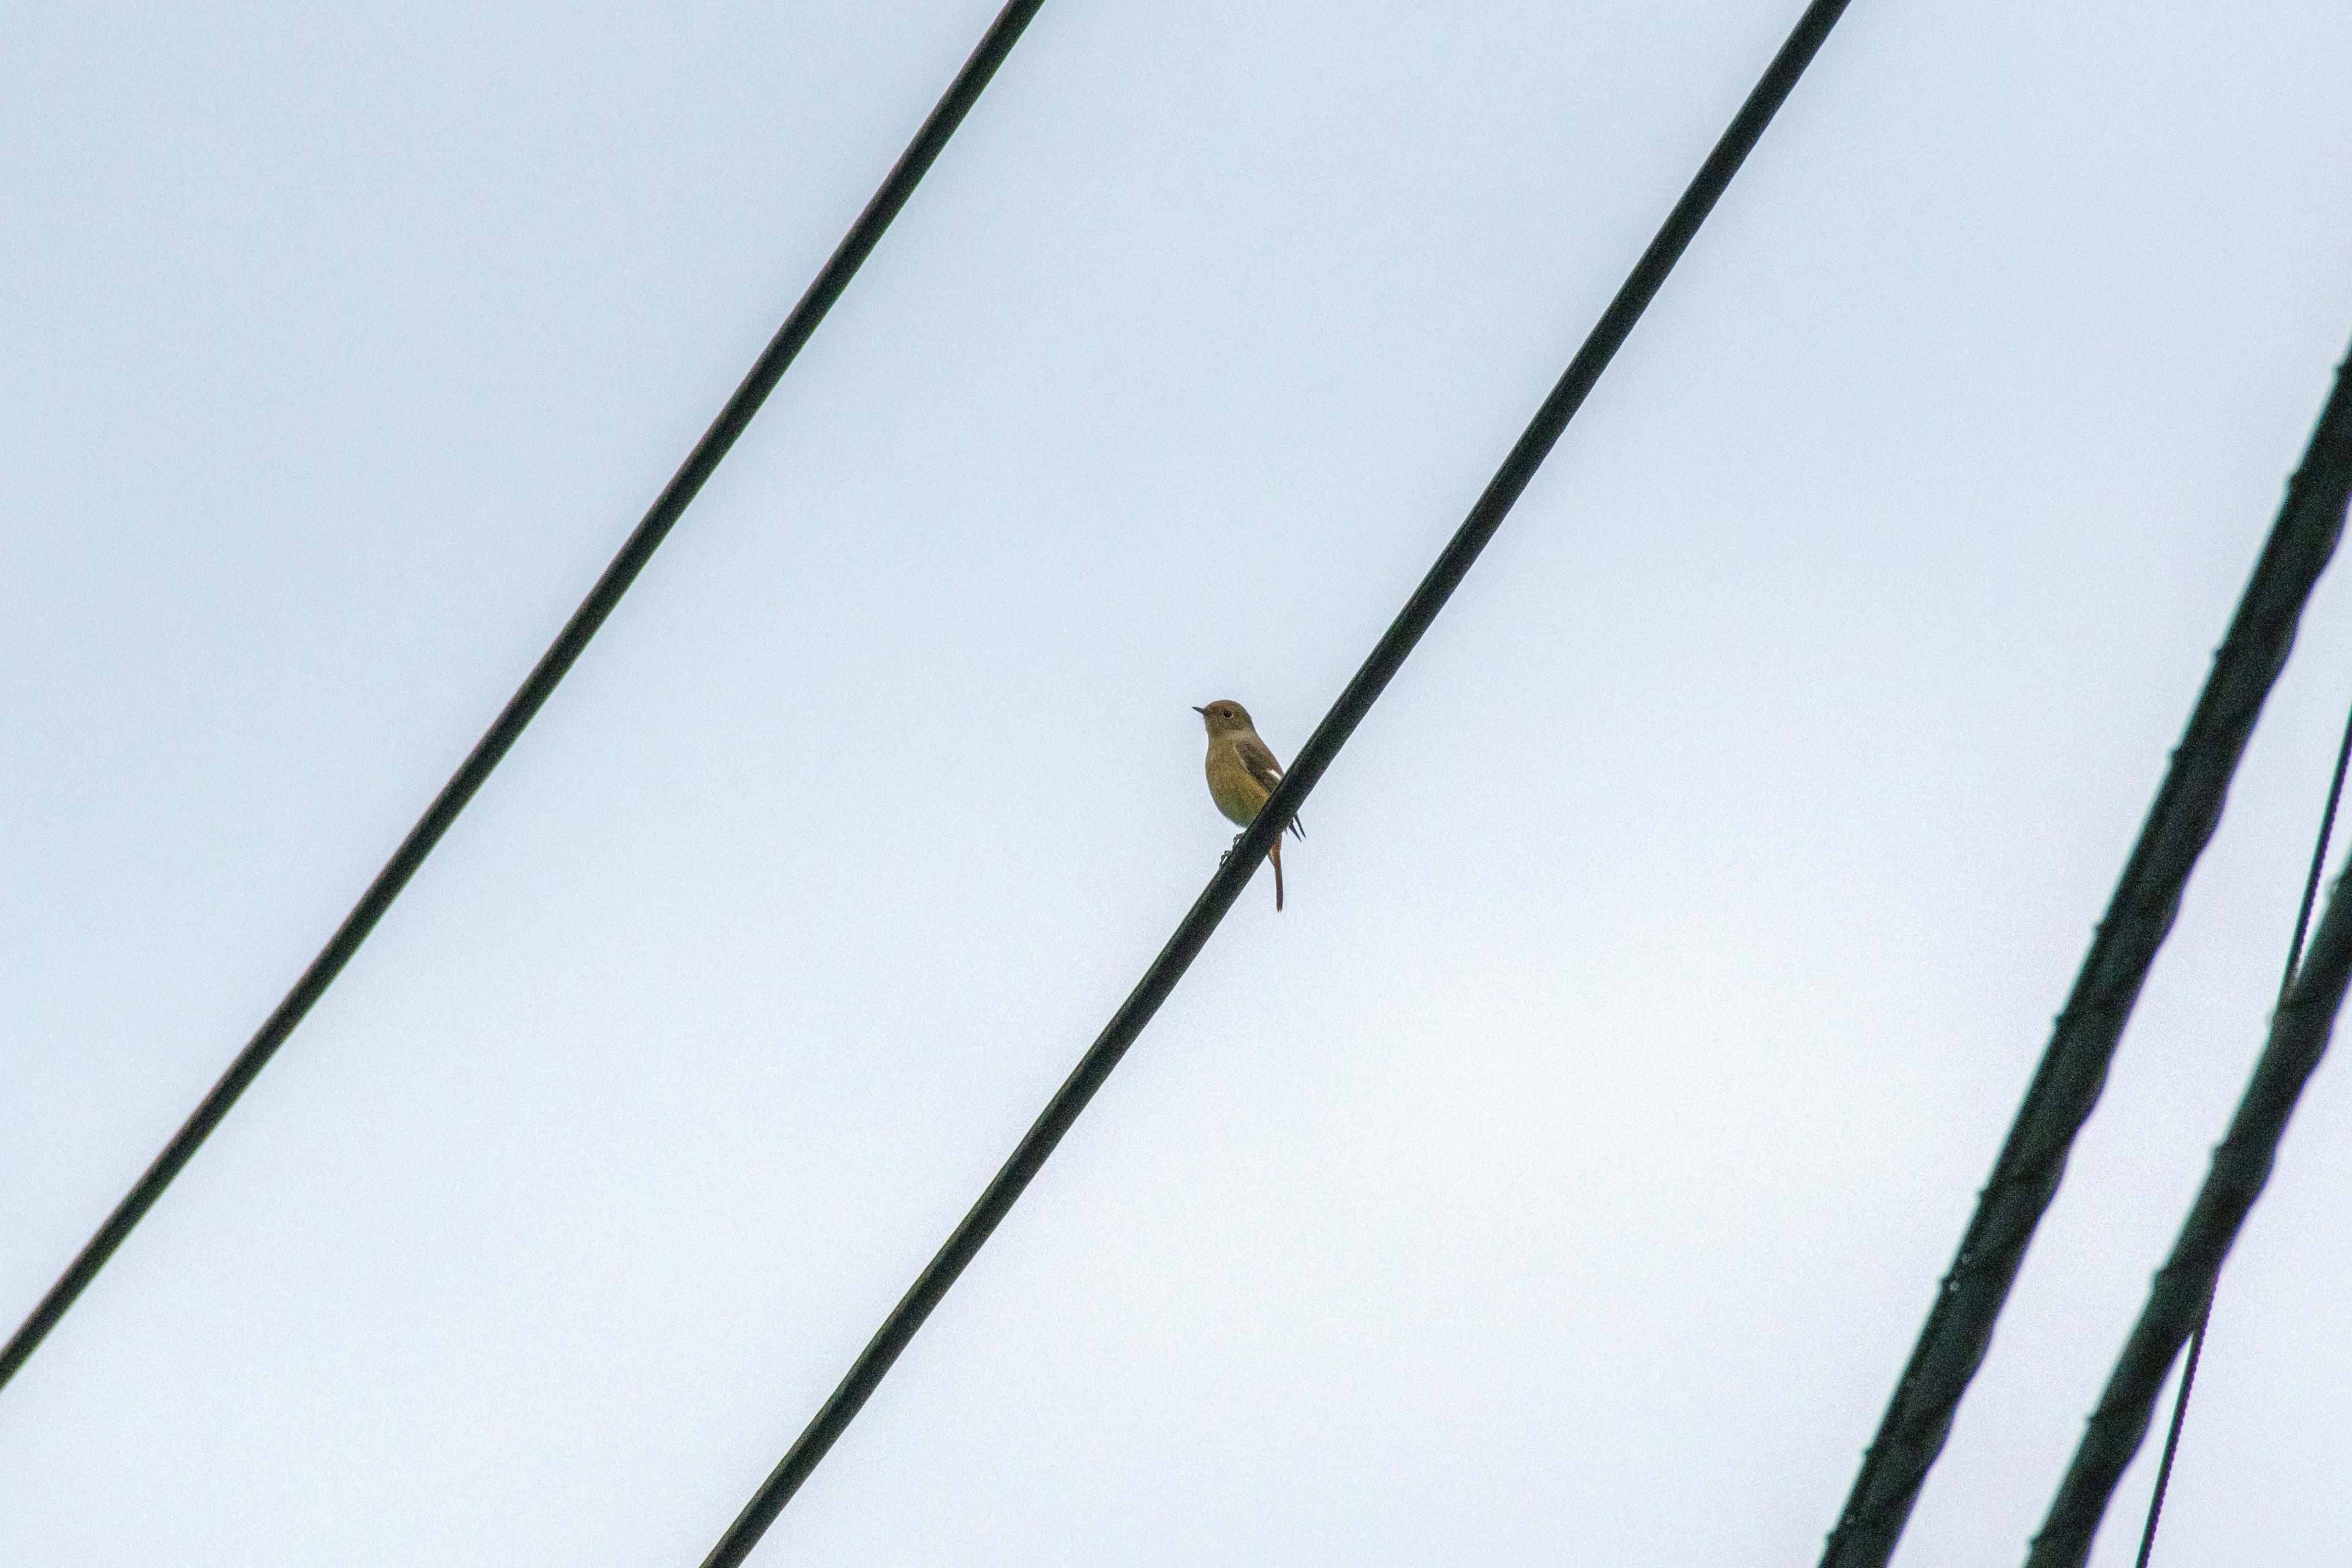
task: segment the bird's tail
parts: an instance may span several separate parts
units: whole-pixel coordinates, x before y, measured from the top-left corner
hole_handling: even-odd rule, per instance
[[[1277,912],[1282,910],[1284,904],[1284,886],[1280,855],[1281,838],[1277,833],[1269,850],[1269,857],[1274,871]]]

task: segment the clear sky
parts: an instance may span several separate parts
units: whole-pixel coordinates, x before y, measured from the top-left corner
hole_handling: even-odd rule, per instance
[[[2352,6],[1859,0],[1504,531],[1314,797],[1278,918],[1261,882],[755,1560],[835,1564],[1811,1563],[1843,1500],[2352,332]],[[1797,15],[1797,0],[1135,5],[1052,2],[769,407],[562,689],[325,1002],[0,1403],[0,1558],[13,1566],[696,1563],[1172,930],[1230,838],[1203,788],[1196,703],[1233,697],[1291,755],[1449,534]],[[250,1035],[532,662],[813,275],[993,14],[990,0],[807,0],[793,5],[52,5],[12,14],[0,51],[0,1318],[20,1318]],[[2328,578],[1899,1561],[1915,1568],[2019,1560],[2258,1049],[2352,676],[2352,587]],[[2158,1562],[2331,1564],[2351,1528],[2352,1083],[2320,1074],[2224,1282]],[[2096,1558],[2128,1563],[2144,1459]]]

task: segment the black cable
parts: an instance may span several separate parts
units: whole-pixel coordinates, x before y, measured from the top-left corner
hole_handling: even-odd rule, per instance
[[[1813,0],[1465,521],[1146,973],[972,1207],[885,1321],[834,1392],[704,1560],[704,1568],[739,1565],[861,1408],[912,1337],[1035,1175],[1068,1129],[1184,973],[1267,852],[1496,531],[1842,14],[1848,0]]]
[[[354,909],[228,1069],[0,1352],[0,1388],[15,1374],[168,1186],[330,985],[560,682],[759,409],[946,144],[1044,0],[1013,0],[1003,9],[877,191],[724,407],[522,685],[362,895]]]
[[[2294,981],[2346,780],[2347,764],[2352,764],[2352,712],[2348,715],[2304,889],[2275,1005],[2284,1006]],[[2135,1568],[2147,1568],[2210,1321],[2210,1301],[2192,1333],[2157,1478],[2154,1483]]]
[[[2158,1274],[2031,1551],[2027,1568],[2080,1568],[2114,1490],[2147,1434],[2162,1385],[2190,1331],[2209,1308],[2220,1268],[2271,1173],[2292,1112],[2326,1049],[2352,970],[2352,879],[2339,878],[2285,1003],[2275,1013],[2267,1042],[2169,1258]]]
[[[1887,1563],[1978,1367],[2036,1226],[2055,1194],[2073,1141],[2096,1102],[2119,1038],[2159,946],[2170,929],[2189,874],[2215,829],[2246,741],[2290,650],[2298,619],[2338,540],[2352,487],[2352,360],[2342,367],[2147,819],[1959,1246],[1824,1552],[1821,1568],[1881,1568]]]

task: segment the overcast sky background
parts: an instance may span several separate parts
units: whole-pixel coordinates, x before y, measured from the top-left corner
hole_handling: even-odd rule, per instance
[[[2352,6],[1856,3],[1518,510],[1314,796],[1279,918],[1263,879],[754,1561],[832,1564],[1811,1563],[1848,1488],[2352,333]],[[1796,16],[1798,0],[1132,5],[1053,1],[760,419],[551,704],[291,1044],[0,1402],[0,1559],[16,1565],[698,1563],[1158,949],[1225,847],[1191,704],[1237,698],[1290,756],[1445,540]],[[793,5],[24,6],[0,30],[0,1317],[17,1321],[251,1034],[512,689],[782,319],[986,26],[991,0],[812,0]],[[2328,577],[1900,1558],[1906,1568],[2020,1560],[2259,1047],[2352,678],[2352,587]],[[2332,1564],[2352,1528],[2352,1089],[2339,1062],[2318,1075],[2222,1288],[2158,1563]],[[2095,1561],[2128,1563],[2153,1452],[2127,1481]]]

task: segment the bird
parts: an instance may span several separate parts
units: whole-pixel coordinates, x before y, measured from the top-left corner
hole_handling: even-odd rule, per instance
[[[1214,804],[1227,819],[1247,828],[1283,776],[1283,768],[1256,731],[1249,713],[1237,702],[1220,699],[1193,710],[1202,716],[1209,740],[1205,766],[1208,784]],[[1277,912],[1284,906],[1284,886],[1280,854],[1281,837],[1277,833],[1268,853],[1274,870]],[[1303,828],[1296,817],[1286,824],[1287,830],[1303,840]]]

